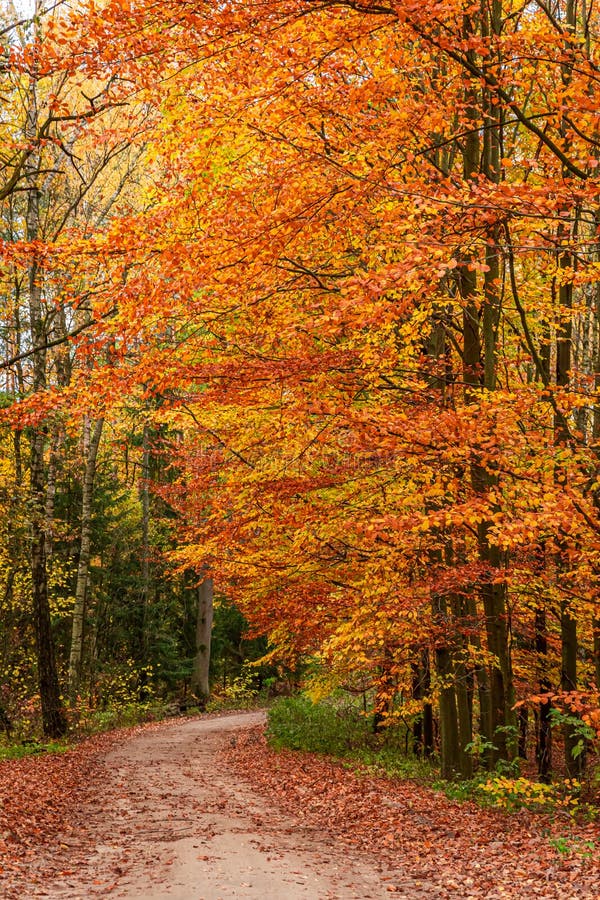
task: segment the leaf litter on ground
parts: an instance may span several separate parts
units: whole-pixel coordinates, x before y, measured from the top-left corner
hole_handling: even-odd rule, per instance
[[[289,817],[290,829],[310,830],[322,843],[382,869],[382,891],[416,900],[415,884],[421,885],[417,900],[493,900],[543,898],[550,900],[600,900],[600,825],[576,821],[564,815],[548,816],[523,810],[512,814],[480,807],[471,802],[453,802],[440,793],[416,783],[349,770],[342,762],[314,754],[270,749],[261,727],[241,731],[222,754],[224,764],[266,801],[274,817]],[[11,899],[34,895],[23,892],[23,885],[40,885],[36,896],[44,896],[43,884],[56,877],[66,880],[86,864],[97,840],[102,837],[104,810],[119,798],[106,796],[106,753],[141,732],[171,726],[173,720],[128,728],[87,738],[67,753],[32,756],[0,763],[0,896]],[[135,832],[120,836],[124,849],[119,877],[127,867],[128,852],[135,856]],[[99,879],[95,893],[107,895],[110,885]]]
[[[384,863],[390,878],[389,892],[402,892],[402,876],[409,875],[429,885],[431,899],[455,898],[485,900],[544,898],[555,900],[600,900],[600,826],[593,822],[578,822],[564,814],[555,816],[523,810],[513,813],[483,808],[473,802],[448,800],[442,793],[409,780],[401,780],[350,770],[343,762],[316,754],[270,748],[261,729],[253,728],[239,735],[236,745],[226,752],[228,764],[257,790],[304,825],[332,833],[350,852],[365,854]]]

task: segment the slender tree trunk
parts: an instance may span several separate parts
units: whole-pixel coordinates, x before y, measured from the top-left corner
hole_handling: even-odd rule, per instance
[[[150,638],[149,632],[150,622],[150,592],[151,588],[150,553],[150,492],[149,488],[150,470],[150,429],[149,425],[144,425],[142,437],[142,476],[140,488],[140,498],[142,515],[141,568],[141,597],[139,645],[142,665],[139,696],[142,701],[148,697],[147,682],[148,675],[146,667],[149,660]]]
[[[464,749],[471,739],[471,721],[464,663],[460,656],[456,662],[457,640],[449,637],[449,622],[455,630],[459,627],[462,617],[457,613],[456,598],[432,591],[431,601],[433,621],[437,631],[434,656],[435,668],[439,689],[439,715],[440,749],[442,777],[452,779],[460,775],[468,778],[472,768],[472,759]],[[439,315],[435,315],[433,327],[429,339],[428,354],[435,364],[446,357],[445,312],[440,310]],[[446,540],[440,530],[436,529],[431,538],[437,537],[444,547],[438,546],[430,550],[430,562],[434,567],[443,563],[448,569],[455,564],[452,541]],[[440,377],[437,367],[431,381],[432,387],[442,387],[441,402],[445,403],[446,377]],[[427,735],[427,743],[423,732],[424,746],[432,739],[432,722],[424,718],[423,725],[431,730]],[[427,511],[437,508],[436,504],[428,500]]]
[[[559,306],[559,323],[556,330],[556,383],[558,388],[568,388],[570,384],[572,363],[573,321],[573,285],[570,281],[566,283],[561,279],[558,292]],[[561,690],[568,693],[577,689],[577,655],[578,649],[577,624],[568,601],[563,599],[560,604],[561,650]],[[565,223],[559,224],[557,247],[566,247],[558,254],[558,267],[562,270],[570,270],[578,266],[569,245],[577,230],[578,211],[576,207],[573,230]],[[568,775],[573,778],[581,774],[585,765],[585,753],[573,756],[578,739],[573,733],[573,726],[567,725],[563,728],[565,751],[565,763]],[[571,437],[568,422],[564,413],[555,414],[555,442],[557,446],[570,443]],[[566,88],[572,79],[574,61],[571,43],[566,43],[562,68],[562,81]],[[577,28],[577,13],[575,0],[567,0],[565,11],[565,24],[570,34],[575,35]],[[564,566],[560,548],[556,560],[559,587]],[[568,123],[562,120],[560,128],[563,139],[568,144]],[[559,484],[564,476],[558,465],[555,470],[555,477]],[[562,177],[568,182],[572,174],[565,169]],[[573,211],[566,208],[567,215]],[[559,549],[562,543],[559,535]]]
[[[436,641],[435,658],[437,679],[439,683],[440,760],[442,778],[452,780],[461,775],[461,764],[462,760],[458,722],[458,715],[455,682],[456,675],[453,662],[453,654],[448,638],[449,615],[445,596],[435,593],[432,598],[433,614],[440,636]]]
[[[549,783],[551,779],[552,763],[552,736],[550,715],[551,707],[550,700],[540,704],[536,745],[536,757],[540,782]],[[544,606],[540,605],[535,610],[535,648],[537,661],[540,668],[539,687],[541,693],[548,693],[551,689],[551,684],[548,677],[547,668],[547,659],[548,649],[546,619],[546,612]]]
[[[529,709],[527,706],[523,706],[519,709],[518,718],[518,755],[520,759],[527,760],[527,750],[529,726]]]
[[[496,659],[489,672],[489,707],[482,718],[482,726],[488,730],[483,735],[487,743],[496,747],[485,759],[491,767],[501,758],[508,758],[512,750],[507,741],[505,726],[514,724],[512,678],[508,625],[506,584],[498,578],[505,564],[504,556],[489,538],[491,523],[484,521],[478,527],[479,556],[490,572],[481,589],[481,597],[485,616],[488,650]],[[482,306],[478,297],[476,273],[470,269],[470,259],[466,259],[460,269],[459,288],[463,303],[463,377],[466,384],[466,398],[467,404],[481,386],[492,392],[496,386],[497,360],[496,352],[499,309],[500,258],[498,224],[490,227],[486,251],[487,270],[484,280],[484,301]],[[474,125],[480,121],[480,108],[488,126],[483,133],[484,142],[481,149],[478,127],[465,140],[463,175],[467,182],[481,170],[490,181],[498,182],[500,177],[500,160],[503,122],[500,113],[485,90],[479,98],[476,88],[470,88],[467,96]],[[471,467],[471,484],[476,494],[487,494],[497,483],[497,478],[475,459]],[[495,1],[482,11],[482,34],[486,37],[499,34],[501,19],[501,2]],[[474,33],[474,23],[465,16],[464,36],[468,37]]]
[[[561,691],[568,693],[577,690],[577,658],[578,648],[577,623],[568,600],[562,599],[560,605],[561,659]],[[570,373],[572,362],[572,319],[570,315],[557,329],[556,344],[556,383],[558,388],[568,388],[570,381]],[[573,733],[573,727],[567,724],[563,730],[565,750],[565,763],[568,775],[573,778],[582,773],[586,754],[582,753],[575,757],[574,752],[578,739]],[[563,413],[555,415],[555,442],[557,446],[569,443],[570,439],[568,424],[565,420]],[[560,283],[559,292],[559,303],[561,311],[573,309],[573,285]],[[559,268],[570,268],[573,263],[572,254],[567,250],[559,255]],[[564,565],[559,548],[556,560],[557,573],[559,586]],[[559,484],[563,476],[559,466],[555,471],[555,477]],[[561,225],[559,235],[564,240],[566,236]]]
[[[577,690],[577,652],[578,648],[577,629],[577,623],[571,612],[569,604],[563,600],[560,611],[561,633],[561,687],[562,691],[569,693]],[[573,726],[568,724],[564,727],[565,757],[565,764],[569,777],[580,777],[583,773],[585,766],[585,751],[581,752],[575,757],[575,749],[580,739],[573,733]]]
[[[195,642],[196,648],[191,681],[191,691],[204,705],[210,696],[210,683],[209,679],[212,623],[213,625],[213,582],[211,578],[206,578],[197,588],[198,599]]]
[[[594,360],[593,365],[596,396],[600,397],[600,285],[596,285],[594,310],[595,316],[594,341]],[[596,689],[600,692],[600,616],[595,610],[592,616],[592,628],[594,671]],[[593,407],[592,422],[592,445],[596,460],[596,481],[600,481],[600,403],[596,402]],[[596,489],[593,494],[593,500],[596,511],[600,514],[600,489]],[[596,235],[600,233],[600,211],[595,212],[595,225]],[[600,246],[597,245],[596,254],[600,263]],[[596,571],[596,577],[600,574]]]
[[[568,693],[577,690],[577,655],[578,649],[577,624],[568,601],[563,599],[560,604],[561,660],[561,691]],[[572,318],[570,314],[557,328],[556,339],[556,383],[558,388],[568,388],[570,383],[572,360]],[[563,729],[565,752],[565,763],[568,775],[573,778],[581,773],[584,761],[583,752],[576,759],[573,754],[578,740],[573,734],[573,727],[567,724]],[[573,287],[571,283],[560,283],[558,295],[561,318],[573,308]],[[555,432],[555,443],[559,447],[570,442],[569,426],[562,412],[555,416],[554,428]],[[568,249],[560,253],[558,263],[560,269],[572,268],[573,262],[572,253]],[[556,560],[557,580],[560,588],[561,574],[565,566],[559,549]],[[559,247],[571,236],[562,224],[559,228]],[[558,465],[555,470],[555,477],[559,485],[564,475]],[[562,543],[559,535],[559,548]]]
[[[441,648],[435,652],[438,675],[442,683],[439,700],[440,734],[440,751],[441,775],[443,779],[450,780],[458,778],[461,774],[461,757],[460,753],[457,711],[455,690],[452,681],[454,674],[451,667],[450,655],[446,648]]]
[[[392,671],[392,655],[388,647],[384,647],[383,653],[383,657],[376,683],[375,694],[373,722],[373,732],[377,734],[383,730],[387,719],[392,708],[394,696],[397,690],[397,680]]]
[[[92,431],[90,418],[86,416],[84,423],[84,466],[82,492],[80,546],[73,615],[71,645],[69,663],[69,693],[71,700],[75,699],[80,685],[84,630],[84,623],[91,551],[91,534],[92,510],[97,458],[103,427],[103,419],[97,419]]]
[[[431,693],[431,682],[430,659],[429,649],[424,649],[422,660],[424,704],[423,709],[423,754],[426,759],[430,758],[433,754],[434,750],[434,735],[433,708],[430,697]]]
[[[31,540],[31,566],[33,611],[43,728],[47,736],[60,738],[66,731],[67,726],[61,699],[52,632],[48,590],[46,554],[47,540],[47,519],[46,515],[47,485],[44,457],[45,453],[46,431],[42,425],[36,425],[31,429],[30,446]],[[34,393],[46,389],[46,352],[44,348],[46,337],[43,311],[40,263],[34,255],[29,265],[28,276],[29,311],[31,338],[34,349],[32,359]],[[29,243],[39,238],[40,221],[38,175],[41,164],[40,153],[33,153],[30,159],[27,180],[26,232]],[[37,139],[37,92],[35,75],[31,79],[27,120],[27,139],[33,142]]]
[[[472,778],[473,770],[473,756],[466,748],[473,740],[471,706],[469,694],[469,675],[466,664],[467,644],[465,638],[461,635],[459,648],[454,661],[456,703],[457,707],[460,761],[460,771],[463,778]],[[453,617],[457,627],[463,628],[464,618],[464,607],[461,598],[455,596],[452,600]]]
[[[49,561],[53,553],[55,507],[57,474],[59,469],[59,457],[64,435],[63,429],[58,425],[53,430],[46,474],[46,557]]]
[[[594,616],[593,621],[593,647],[594,665],[596,689],[600,692],[600,618]]]
[[[432,757],[434,746],[433,723],[433,711],[430,699],[431,684],[429,656],[429,652],[427,648],[422,652],[420,662],[413,663],[413,699],[423,702],[422,714],[415,723],[413,734],[413,751],[416,756],[422,756],[426,759]]]

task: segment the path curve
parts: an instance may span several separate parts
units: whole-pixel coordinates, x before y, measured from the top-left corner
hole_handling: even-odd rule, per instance
[[[92,897],[122,897],[149,900],[332,900],[367,900],[388,897],[390,888],[374,862],[350,859],[332,840],[309,826],[299,825],[280,811],[271,808],[227,767],[221,751],[235,742],[237,730],[264,722],[264,712],[249,712],[214,718],[188,720],[131,738],[106,756],[105,778],[97,787],[98,804],[79,813],[90,838],[85,858],[73,859],[72,868],[28,896],[75,900]],[[423,896],[418,889],[410,898]]]

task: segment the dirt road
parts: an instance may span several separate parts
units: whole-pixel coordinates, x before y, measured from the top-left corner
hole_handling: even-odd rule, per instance
[[[457,803],[421,784],[350,770],[338,761],[308,753],[274,752],[264,740],[261,712],[148,724],[94,736],[76,745],[69,753],[41,755],[0,763],[0,897],[4,900],[111,898],[143,898],[147,900],[307,900],[377,900],[391,896],[407,900],[600,900],[600,831],[596,822],[524,810],[512,814],[471,803]]]
[[[189,720],[132,738],[106,757],[104,783],[97,785],[98,803],[80,811],[80,825],[87,835],[87,851],[77,840],[69,856],[68,846],[61,845],[71,864],[53,881],[35,885],[26,896],[76,900],[89,897],[123,897],[150,900],[214,900],[232,898],[275,900],[374,898],[390,897],[383,873],[370,864],[351,859],[327,837],[270,808],[225,765],[220,751],[234,740],[239,729],[261,722],[263,713],[251,712],[210,719]],[[414,899],[427,896],[416,882],[410,892],[393,896]]]

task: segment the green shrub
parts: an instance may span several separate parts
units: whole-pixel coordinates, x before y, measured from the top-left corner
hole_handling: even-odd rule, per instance
[[[525,777],[508,777],[497,771],[497,773],[481,773],[470,780],[462,781],[435,781],[432,788],[442,791],[449,799],[461,802],[470,800],[484,807],[490,807],[504,810],[511,813],[524,809],[544,813],[558,813],[575,817],[581,815],[594,818],[595,808],[586,804],[580,805],[581,783],[574,779],[566,779],[549,784],[533,781]]]
[[[403,724],[390,725],[377,735],[373,733],[371,717],[366,716],[357,701],[344,695],[335,696],[314,704],[306,695],[277,700],[269,710],[267,734],[271,745],[277,749],[283,748],[327,754],[341,758],[351,768],[397,778],[430,781],[434,771],[431,763],[406,752],[409,745],[407,727]]]
[[[145,722],[158,721],[168,716],[170,708],[168,703],[154,699],[144,703],[136,702],[115,703],[105,708],[93,708],[81,700],[78,706],[69,710],[70,730],[71,734],[82,736],[103,732],[122,727],[128,727]]]
[[[240,675],[235,677],[224,686],[215,688],[206,706],[207,712],[212,712],[229,709],[248,709],[258,706],[262,698],[257,673],[253,671],[251,667],[243,666]]]
[[[16,759],[43,753],[65,753],[69,748],[68,743],[61,741],[56,741],[44,743],[40,743],[34,740],[29,740],[22,743],[11,743],[0,746],[0,761]]]
[[[511,811],[515,811],[522,808],[543,812],[548,811],[563,810],[574,816],[579,806],[580,783],[574,779],[566,779],[562,782],[551,784],[546,784],[532,781],[526,777],[508,778],[501,775],[489,776],[485,783],[481,784],[478,788],[481,800],[485,804],[486,800],[493,806]]]
[[[384,746],[373,748],[358,748],[347,755],[354,769],[357,764],[361,769],[365,769],[370,773],[376,775],[382,775],[401,780],[410,780],[422,783],[430,783],[437,771],[432,761],[412,755],[406,755],[396,747]]]
[[[328,753],[333,755],[342,756],[354,749],[368,745],[370,737],[370,723],[356,707],[345,706],[333,701],[314,703],[304,696],[281,699],[275,702],[269,711],[267,732],[270,742],[277,748],[284,747],[312,752]]]

